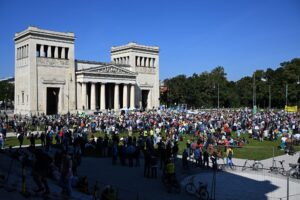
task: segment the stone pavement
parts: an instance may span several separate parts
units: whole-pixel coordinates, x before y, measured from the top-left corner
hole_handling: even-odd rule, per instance
[[[195,183],[199,181],[207,183],[210,195],[213,179],[213,171],[196,168],[192,168],[188,171],[181,169],[181,162],[180,157],[177,161],[177,176],[182,185],[182,191],[180,194],[172,193],[168,193],[161,180],[161,172],[159,169],[157,179],[143,178],[143,159],[141,159],[141,166],[130,168],[126,166],[114,165],[111,164],[111,158],[102,158],[84,157],[78,171],[81,176],[85,175],[88,176],[90,189],[97,181],[101,191],[108,183],[118,189],[118,195],[120,199],[130,200],[135,199],[143,199],[147,200],[154,199],[170,200],[183,199],[197,199],[189,195],[184,191],[184,187],[191,176],[195,175]],[[272,165],[273,157],[262,161],[265,170],[261,172],[253,171],[249,169],[245,171],[241,171],[241,167],[237,167],[236,171],[229,170],[216,173],[216,190],[215,195],[216,199],[235,200],[235,199],[272,200],[286,199],[287,191],[287,178],[283,176],[269,173],[268,170]],[[300,199],[300,180],[289,178],[289,190],[290,200]],[[298,151],[294,156],[286,155],[275,157],[275,161],[285,160],[284,164],[285,170],[289,169],[288,163],[296,163],[300,155]],[[0,188],[1,198],[6,197],[3,199],[22,199],[22,196],[17,192],[8,193],[8,192]],[[0,165],[3,169],[3,163],[5,163],[4,169],[8,170],[9,160],[5,160],[1,153],[0,155]],[[246,159],[241,159],[233,158],[234,165],[243,166]],[[15,182],[11,183],[17,185],[20,189],[20,167],[12,171],[18,172],[18,177]],[[61,189],[53,183],[51,187],[55,194]],[[81,193],[76,193],[75,198],[88,199],[91,197],[85,196],[81,196]],[[30,175],[28,175],[30,188],[36,187],[32,181]],[[223,164],[223,160],[218,160],[218,163]],[[276,162],[277,166],[279,166],[279,162]]]
[[[119,165],[112,166],[110,158],[103,158],[99,159],[91,158],[84,158],[81,166],[79,170],[79,174],[86,174],[89,178],[92,184],[96,181],[110,184],[119,188],[120,199],[132,199],[137,196],[141,199],[149,200],[150,199],[192,199],[184,190],[184,186],[192,175],[196,175],[195,180],[207,183],[210,194],[213,176],[213,170],[205,170],[196,168],[192,168],[188,171],[183,170],[180,166],[182,160],[178,159],[177,177],[181,181],[182,187],[182,191],[180,194],[170,193],[172,194],[167,193],[160,179],[161,171],[159,171],[157,179],[143,178],[143,166],[136,168],[123,167]],[[271,174],[266,170],[262,172],[241,171],[241,169],[234,171],[229,170],[224,172],[217,172],[216,177],[216,199],[226,199],[230,200],[239,199],[251,199],[256,200],[260,199],[267,200],[284,198],[287,193],[287,179],[283,176]],[[300,199],[300,180],[296,180],[291,178],[289,182],[289,194],[294,196],[290,196],[290,199]],[[283,155],[275,160],[284,159],[288,162],[293,162],[298,159],[297,155],[291,156]],[[267,167],[272,165],[272,159],[263,160]],[[240,159],[235,161],[243,164],[245,160]]]
[[[21,194],[22,188],[22,171],[21,164],[18,160],[10,158],[6,153],[0,152],[0,175],[4,175],[5,179],[0,181],[0,199],[7,200],[7,199],[12,200],[27,199]],[[31,194],[30,199],[43,199],[43,197],[39,195],[35,195],[34,191],[37,187],[33,180],[32,174],[30,169],[26,169],[26,190]],[[60,194],[61,188],[55,180],[48,179],[48,182],[50,190],[50,194],[47,199],[52,199],[56,200],[61,199],[66,199]],[[81,193],[75,190],[73,190],[72,198],[68,198],[71,200],[87,199],[91,199],[91,196]],[[5,178],[9,175],[8,179]]]
[[[78,171],[80,175],[87,175],[89,179],[89,185],[92,189],[97,180],[101,191],[108,183],[118,189],[118,193],[119,199],[131,200],[136,199],[143,199],[147,200],[156,199],[169,200],[184,199],[197,199],[189,195],[184,190],[184,186],[192,175],[195,175],[195,180],[208,184],[209,193],[211,194],[211,188],[213,180],[213,171],[190,167],[192,168],[188,171],[181,169],[181,160],[177,159],[177,176],[182,185],[182,191],[180,194],[172,193],[167,193],[166,189],[161,181],[161,172],[159,169],[157,179],[143,178],[143,160],[141,160],[141,166],[130,168],[128,166],[112,165],[111,158],[100,158],[84,157]],[[246,171],[242,171],[238,168],[235,172],[230,170],[216,173],[216,190],[215,195],[216,199],[235,200],[246,199],[261,200],[278,200],[285,197],[287,193],[287,181],[286,177],[270,174],[265,170],[262,172]],[[15,185],[18,190],[11,192],[0,188],[1,199],[23,199],[19,192],[21,187],[20,184],[21,180],[20,175],[20,164],[15,163],[12,168],[12,172],[16,173],[9,184]],[[289,186],[289,194],[294,196],[290,196],[290,199],[300,199],[300,180],[290,179]],[[0,153],[0,172],[6,172],[10,167],[10,158],[4,156]],[[275,159],[277,160],[284,159],[293,162],[298,159],[298,155],[291,156],[283,155]],[[75,191],[74,199],[89,199],[92,197],[83,195]],[[28,189],[32,191],[35,186],[29,173],[28,176]],[[53,193],[58,194],[60,190],[59,186],[50,182]],[[266,166],[272,164],[272,159],[265,160]],[[244,163],[243,159],[234,159],[235,163]]]

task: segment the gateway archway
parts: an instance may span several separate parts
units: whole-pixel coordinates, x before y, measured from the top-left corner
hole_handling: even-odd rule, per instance
[[[46,114],[49,115],[57,114],[58,113],[58,109],[59,95],[60,88],[58,88],[48,87],[47,90],[47,110]]]

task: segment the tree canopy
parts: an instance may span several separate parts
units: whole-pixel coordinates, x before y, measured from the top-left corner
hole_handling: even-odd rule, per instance
[[[188,104],[189,107],[202,108],[216,108],[218,104],[218,87],[219,89],[219,100],[220,108],[246,107],[252,107],[253,103],[253,93],[256,92],[256,105],[261,108],[267,108],[269,105],[269,96],[271,96],[271,108],[283,108],[286,103],[286,90],[287,92],[287,101],[288,105],[300,105],[300,84],[299,80],[300,72],[300,58],[296,58],[290,61],[280,63],[280,67],[274,70],[270,68],[266,70],[256,70],[251,77],[248,76],[244,77],[237,81],[228,81],[226,73],[223,66],[218,66],[209,72],[206,71],[199,74],[194,73],[192,76],[188,77],[184,75],[179,75],[169,79],[165,79],[164,82],[168,89],[167,93],[161,94],[161,103],[169,105],[180,104]]]

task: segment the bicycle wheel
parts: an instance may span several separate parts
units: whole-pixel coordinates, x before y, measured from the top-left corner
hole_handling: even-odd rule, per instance
[[[263,169],[263,164],[259,162],[257,164],[256,162],[253,166],[253,170],[258,171],[262,171]]]
[[[246,164],[247,166],[247,160],[246,160],[242,168],[242,171],[246,170],[247,168]]]
[[[276,174],[278,173],[278,168],[276,167],[270,167],[270,172]]]
[[[233,164],[230,166],[231,170],[235,171],[236,169],[236,165]]]
[[[284,176],[287,176],[287,172],[283,169],[280,173]]]
[[[186,192],[190,194],[195,194],[196,192],[196,188],[194,184],[192,183],[188,183],[185,187]]]
[[[199,191],[199,199],[202,200],[208,200],[209,198],[209,194],[207,190],[207,188],[203,187],[201,187]]]
[[[219,170],[224,171],[226,167],[226,165],[224,164],[219,164],[218,167]]]

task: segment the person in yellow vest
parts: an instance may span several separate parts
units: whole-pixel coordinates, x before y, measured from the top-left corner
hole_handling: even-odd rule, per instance
[[[233,149],[229,146],[227,149],[226,153],[227,157],[227,167],[228,165],[231,169],[232,168],[233,162],[232,161],[233,153]]]
[[[164,171],[166,180],[169,182],[175,178],[177,177],[175,177],[175,173],[176,171],[174,161],[173,163],[171,159],[168,159],[166,165],[165,164],[165,169]]]

